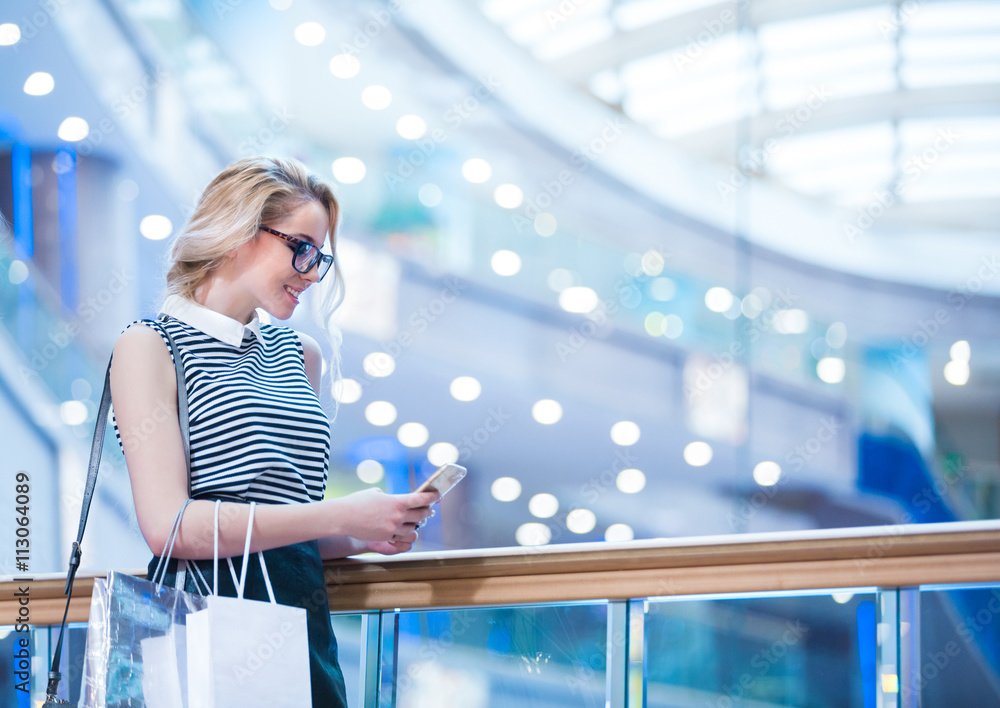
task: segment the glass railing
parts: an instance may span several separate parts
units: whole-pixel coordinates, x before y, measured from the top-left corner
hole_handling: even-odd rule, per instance
[[[351,705],[366,708],[441,706],[575,706],[712,708],[790,706],[873,708],[1000,705],[1000,521],[861,528],[803,533],[712,537],[667,541],[416,554],[392,558],[359,558],[327,563],[327,588]],[[13,625],[0,629],[0,704],[40,706],[51,647],[62,611],[62,580],[51,577],[0,585],[0,609],[5,622],[18,617],[18,594],[29,588],[31,627],[26,634]],[[73,702],[78,694],[92,581],[82,577],[77,583],[63,665],[65,697]],[[18,674],[16,641],[28,635],[31,640],[28,674]],[[31,703],[17,703],[19,677],[30,681]]]

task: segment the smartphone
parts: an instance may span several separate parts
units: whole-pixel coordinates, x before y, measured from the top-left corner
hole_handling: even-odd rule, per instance
[[[441,498],[456,485],[466,476],[467,472],[466,468],[455,464],[445,464],[438,468],[433,475],[429,478],[414,491],[421,492],[433,490],[438,492]]]

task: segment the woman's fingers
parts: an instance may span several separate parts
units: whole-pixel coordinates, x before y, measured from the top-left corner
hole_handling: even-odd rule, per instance
[[[423,492],[415,492],[408,495],[408,506],[413,509],[426,508],[440,499],[440,494],[435,490]]]
[[[432,517],[436,515],[436,510],[431,510],[429,514],[427,514],[415,525],[415,529],[419,529],[425,526]]]
[[[435,515],[436,511],[428,507],[421,507],[423,508],[411,509],[404,514],[404,524],[410,524],[419,525]]]
[[[389,543],[398,546],[406,545],[407,546],[412,545],[418,539],[419,535],[416,529],[412,529],[398,534],[394,534],[389,540]]]

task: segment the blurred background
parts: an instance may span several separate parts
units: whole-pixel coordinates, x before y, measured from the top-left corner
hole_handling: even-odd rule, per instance
[[[299,0],[5,0],[0,11],[0,324],[0,426],[10,495],[16,470],[32,476],[33,573],[61,571],[75,527],[107,358],[126,324],[159,311],[166,249],[212,176],[235,159],[260,154],[296,157],[335,186],[344,212],[337,247],[348,295],[337,320],[344,333],[340,383],[326,370],[321,398],[334,422],[330,495],[375,485],[406,492],[443,462],[459,460],[470,472],[423,534],[423,550],[623,540],[997,518],[1000,417],[1000,2],[621,0],[398,0],[391,3]],[[150,555],[136,527],[124,458],[109,440],[85,546],[84,568],[142,568]],[[287,325],[311,334],[330,352],[308,297]],[[0,574],[14,574],[12,551],[2,550]]]

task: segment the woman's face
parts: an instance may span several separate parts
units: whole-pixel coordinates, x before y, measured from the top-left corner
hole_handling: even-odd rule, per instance
[[[296,245],[280,237],[261,230],[254,239],[236,251],[235,265],[241,282],[254,303],[252,307],[260,307],[278,319],[284,320],[289,318],[297,305],[302,292],[318,280],[318,268],[314,267],[307,273],[299,273],[293,266],[293,258]],[[310,242],[318,248],[323,248],[329,226],[328,214],[322,205],[314,201],[309,201],[300,206],[284,220],[264,225],[293,237]]]

